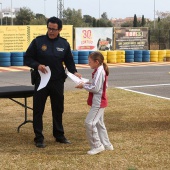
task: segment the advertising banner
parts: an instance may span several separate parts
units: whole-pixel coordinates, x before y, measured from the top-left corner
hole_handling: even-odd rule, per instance
[[[30,42],[35,38],[38,36],[43,35],[45,35],[47,32],[47,26],[45,25],[31,25],[33,26],[28,26],[28,33],[29,31],[28,38],[29,42]]]
[[[72,50],[73,50],[73,25],[63,25],[62,31],[60,32],[60,36],[66,39],[68,40],[66,41],[68,41],[70,45]]]
[[[101,27],[95,28],[89,28],[91,27],[83,28],[77,28],[79,27],[75,28],[75,46],[76,50],[93,51],[101,50],[103,51],[108,50],[112,50],[113,48],[113,28],[111,27],[107,27],[99,28]]]
[[[27,27],[25,26],[0,26],[0,51],[3,52],[21,51],[24,51],[27,47]]]
[[[30,37],[28,37],[30,42],[36,37],[41,35],[45,35],[47,32],[47,26],[45,25],[37,25],[33,26],[27,26],[29,27],[28,30],[30,30]],[[67,40],[70,44],[72,50],[73,48],[73,26],[71,25],[63,25],[62,31],[60,32],[60,36],[66,39],[67,39]]]
[[[27,26],[0,26],[0,52],[25,52],[31,42],[34,38],[40,35],[45,35],[47,32],[47,26],[45,25],[31,25]],[[62,31],[60,32],[60,36],[66,39],[70,44],[72,50],[73,48],[73,26],[71,25],[63,25]]]
[[[148,28],[146,27],[116,27],[115,29],[114,27],[114,31],[115,49],[118,50],[148,50]]]

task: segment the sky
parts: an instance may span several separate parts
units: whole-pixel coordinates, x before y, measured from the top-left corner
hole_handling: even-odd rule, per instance
[[[64,2],[64,9],[70,8],[76,10],[81,9],[82,11],[82,15],[89,15],[96,18],[96,19],[100,17],[103,12],[107,12],[108,19],[115,18],[119,18],[134,17],[134,13],[138,17],[142,17],[143,14],[145,18],[148,18],[152,20],[157,17],[156,12],[154,16],[154,8],[155,6],[155,11],[164,12],[170,11],[170,0],[63,0]],[[26,7],[28,8],[35,13],[44,14],[46,17],[57,16],[57,0],[0,0],[0,3],[2,3],[2,9],[7,8],[11,8],[11,4],[12,4],[12,8],[21,8]]]

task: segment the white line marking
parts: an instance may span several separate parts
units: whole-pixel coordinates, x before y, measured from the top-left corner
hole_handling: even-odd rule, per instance
[[[131,88],[144,87],[148,87],[161,86],[169,86],[170,84],[157,84],[153,85],[143,85],[137,86],[133,86],[119,87],[115,87],[118,88],[122,89]]]
[[[147,93],[137,91],[123,88],[119,88],[121,89],[132,92],[145,95],[159,98],[164,99],[170,100],[170,98],[160,96]],[[118,88],[120,87],[115,87]]]

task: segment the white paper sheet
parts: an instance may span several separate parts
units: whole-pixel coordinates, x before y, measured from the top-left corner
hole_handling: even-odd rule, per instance
[[[49,81],[49,80],[51,76],[51,71],[49,67],[50,66],[46,66],[47,73],[45,73],[45,74],[38,70],[39,74],[40,74],[41,80],[38,88],[37,91],[45,87]]]
[[[67,72],[68,77],[76,83],[76,84],[85,83],[89,82],[89,79],[84,78],[80,78],[69,72]]]

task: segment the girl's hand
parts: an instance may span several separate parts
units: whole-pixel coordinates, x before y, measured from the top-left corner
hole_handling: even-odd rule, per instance
[[[85,83],[81,83],[76,86],[74,87],[77,88],[82,89],[83,88],[83,84]]]

